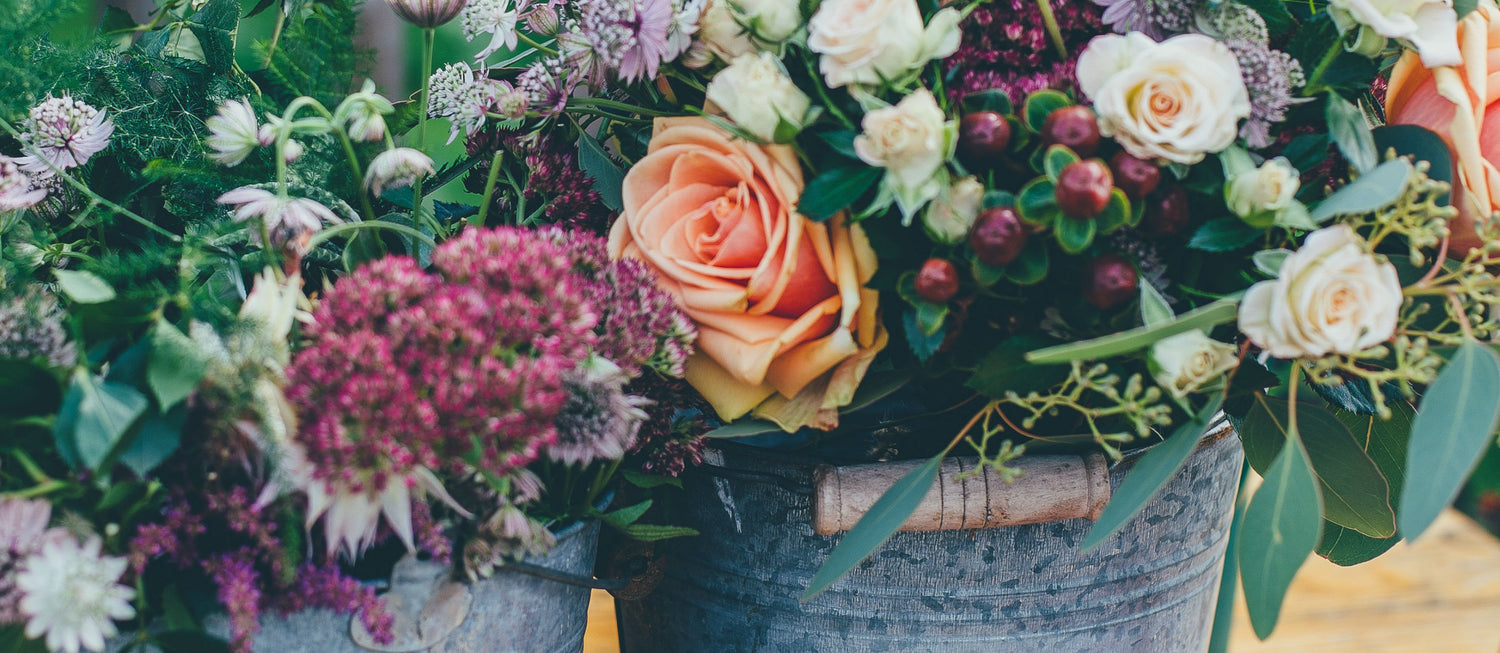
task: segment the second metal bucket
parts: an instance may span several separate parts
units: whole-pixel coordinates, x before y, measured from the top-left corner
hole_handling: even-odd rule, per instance
[[[804,603],[798,599],[839,538],[814,532],[815,463],[783,459],[743,445],[724,445],[713,458],[719,470],[689,474],[685,480],[687,503],[677,520],[700,531],[700,536],[664,542],[658,551],[664,577],[643,600],[617,602],[624,653],[872,652],[883,651],[1118,653],[1202,653],[1207,647],[1242,458],[1239,440],[1226,425],[1208,434],[1186,466],[1136,518],[1099,547],[1083,554],[1077,548],[1093,522],[1079,518],[999,528],[973,528],[974,519],[953,519],[950,505],[945,530],[898,533],[868,560],[821,595]],[[1129,462],[1105,473],[1109,483],[1117,487]]]

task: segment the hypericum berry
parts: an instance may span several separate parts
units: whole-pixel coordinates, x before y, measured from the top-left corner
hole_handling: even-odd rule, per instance
[[[1132,201],[1139,201],[1156,189],[1161,179],[1161,170],[1153,162],[1135,157],[1122,150],[1112,157],[1110,164],[1115,183]]]
[[[995,160],[1004,156],[1011,139],[1011,127],[1003,115],[994,111],[979,111],[964,116],[960,124],[958,146],[957,152],[961,161],[970,168],[987,168],[993,166]]]
[[[1093,155],[1097,148],[1100,140],[1100,131],[1097,119],[1092,110],[1083,106],[1075,105],[1054,110],[1045,120],[1040,134],[1044,145],[1062,144],[1068,147],[1080,156],[1085,158]]]
[[[1001,267],[1008,265],[1018,257],[1026,245],[1028,232],[1016,211],[1009,207],[999,207],[983,211],[977,218],[968,235],[968,242],[978,260],[988,266]]]
[[[1138,294],[1139,275],[1135,266],[1126,258],[1117,254],[1104,254],[1093,259],[1086,264],[1083,272],[1081,293],[1083,297],[1089,304],[1102,311],[1111,310],[1127,303]]]
[[[1090,219],[1102,212],[1108,204],[1111,192],[1114,186],[1113,176],[1108,166],[1098,159],[1089,159],[1069,164],[1059,173],[1054,192],[1056,202],[1066,216],[1076,219]]]
[[[915,289],[918,295],[925,301],[937,304],[946,303],[956,295],[959,289],[958,274],[956,268],[950,261],[940,258],[931,258],[925,262],[919,271],[915,279]]]
[[[1149,198],[1145,204],[1142,222],[1142,230],[1149,236],[1164,236],[1173,235],[1183,232],[1189,224],[1190,218],[1187,193],[1181,186],[1174,186]]]

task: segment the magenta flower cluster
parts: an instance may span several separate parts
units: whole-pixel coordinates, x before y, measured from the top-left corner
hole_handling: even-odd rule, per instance
[[[410,257],[389,257],[369,264],[344,278],[323,298],[308,330],[309,343],[290,365],[288,397],[303,420],[297,436],[318,476],[361,489],[369,479],[380,490],[389,474],[405,474],[418,467],[447,470],[465,462],[498,478],[531,462],[556,439],[555,419],[566,397],[563,378],[593,348],[598,318],[587,296],[592,284],[574,271],[565,246],[529,230],[506,228],[491,230],[471,230],[434,250],[431,273],[422,271]]]
[[[468,155],[481,159],[466,180],[470,190],[477,193],[483,190],[495,150],[502,148],[519,156],[525,163],[528,173],[522,195],[528,207],[545,206],[539,216],[542,222],[567,228],[602,233],[614,219],[616,213],[604,205],[599,194],[594,188],[594,180],[578,165],[576,144],[545,132],[523,138],[519,133],[499,130],[487,130],[471,137],[467,144]],[[502,194],[498,194],[492,201],[512,200]]]
[[[1034,0],[996,0],[978,5],[962,26],[962,43],[958,51],[944,62],[945,68],[957,75],[952,91],[955,98],[974,92],[996,89],[1004,90],[1013,102],[1019,103],[1027,94],[1044,89],[1069,89],[1074,85],[1076,57],[1090,39],[1104,31],[1100,18],[1103,9],[1089,0],[1052,0],[1051,4],[1068,56],[1060,57],[1046,30],[1038,5]]]

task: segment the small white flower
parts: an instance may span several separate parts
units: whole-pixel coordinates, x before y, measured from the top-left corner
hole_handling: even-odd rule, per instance
[[[773,54],[763,53],[742,55],[713,77],[706,89],[707,99],[720,107],[735,123],[766,143],[790,141],[803,127],[810,105],[809,99],[782,70],[779,62]]]
[[[403,147],[390,149],[377,156],[369,165],[365,178],[365,184],[372,194],[379,196],[387,189],[410,186],[420,177],[428,176],[434,173],[433,160],[418,150]]]
[[[358,141],[370,142],[382,140],[386,133],[386,125],[384,117],[395,110],[391,102],[376,92],[374,82],[367,79],[363,84],[361,91],[351,95],[336,109],[334,120],[336,124],[344,124],[351,139]]]
[[[285,197],[264,189],[243,187],[230,191],[220,196],[216,202],[235,206],[233,217],[238,223],[258,219],[264,222],[264,230],[271,236],[273,246],[280,247],[320,231],[325,223],[336,224],[343,221],[327,207],[313,199]],[[252,228],[250,232],[253,241],[260,242],[262,234],[258,228]]]
[[[1200,330],[1192,330],[1162,339],[1152,346],[1147,362],[1158,385],[1175,397],[1181,398],[1190,393],[1209,386],[1238,364],[1237,349],[1233,345],[1213,340]]]
[[[136,613],[130,602],[135,593],[133,589],[118,582],[128,566],[122,557],[101,556],[101,539],[95,535],[81,546],[73,537],[52,538],[42,550],[26,558],[16,578],[16,584],[23,594],[19,608],[28,618],[24,633],[29,639],[44,636],[47,647],[55,653],[78,653],[81,649],[103,651],[106,639],[119,633],[113,621],[133,618]]]
[[[44,188],[37,188],[30,177],[21,170],[17,160],[0,154],[0,213],[28,208],[45,199],[47,193]]]
[[[1257,168],[1241,172],[1232,176],[1225,185],[1226,202],[1231,211],[1254,226],[1265,227],[1274,222],[1275,215],[1291,206],[1300,185],[1300,173],[1282,156],[1267,161]]]
[[[303,298],[300,274],[294,274],[278,282],[276,271],[268,267],[257,276],[238,313],[239,318],[258,323],[265,327],[269,342],[285,343],[290,334],[293,323],[300,319],[310,319],[310,315],[298,308]]]
[[[419,27],[432,28],[445,24],[453,19],[467,5],[467,0],[388,0],[391,7],[399,17]]]
[[[55,98],[50,96],[31,110],[29,116],[22,124],[23,130],[20,137],[31,154],[21,159],[21,167],[30,173],[45,177],[51,175],[54,167],[63,170],[83,165],[93,156],[107,147],[115,127],[105,113],[64,93],[63,97]]]
[[[514,50],[519,42],[517,28],[520,17],[519,13],[511,0],[473,0],[461,13],[462,30],[467,41],[473,41],[475,37],[484,34],[491,34],[490,43],[473,58],[481,61],[500,49]]]
[[[434,72],[429,81],[430,94],[428,111],[429,117],[449,119],[451,125],[449,143],[456,139],[460,133],[473,134],[483,127],[488,112],[497,102],[498,86],[485,75],[480,79],[476,79],[475,71],[466,62],[457,62],[444,67]]]
[[[262,144],[258,136],[260,127],[253,109],[247,100],[227,101],[220,106],[215,116],[209,118],[206,122],[209,134],[204,143],[215,152],[208,155],[210,159],[221,165],[232,167],[241,163]]]
[[[894,81],[923,66],[931,59],[943,58],[955,53],[960,43],[957,10],[950,7],[941,10],[924,26],[917,0],[824,0],[808,23],[808,48],[820,55],[820,69],[830,87],[840,87],[852,84],[875,85],[887,80]]]
[[[924,227],[929,237],[937,242],[953,245],[961,243],[967,235],[981,209],[985,188],[977,178],[970,176],[957,181],[949,187],[946,194],[934,200],[923,214]]]
[[[862,120],[862,133],[853,140],[854,149],[861,160],[870,165],[887,169],[884,182],[891,190],[908,221],[921,206],[941,192],[943,182],[937,177],[955,144],[955,128],[941,109],[930,91],[920,89],[903,98],[897,105],[868,111]]]
[[[1369,252],[1367,243],[1346,223],[1312,232],[1298,250],[1285,258],[1276,279],[1256,283],[1246,292],[1239,309],[1239,326],[1244,335],[1275,358],[1319,357],[1330,353],[1353,354],[1387,341],[1394,334],[1404,297],[1395,267]]]
[[[1462,61],[1457,38],[1458,17],[1451,0],[1330,0],[1328,10],[1341,34],[1355,29],[1359,32],[1354,43],[1348,49],[1374,58],[1384,50],[1387,39],[1398,39],[1410,45],[1419,55],[1425,66],[1430,68],[1440,66],[1458,66]]]

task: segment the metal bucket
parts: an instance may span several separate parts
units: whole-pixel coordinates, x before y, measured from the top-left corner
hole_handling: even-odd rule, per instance
[[[618,601],[619,627],[624,653],[731,652],[803,653],[900,651],[985,652],[1202,653],[1207,647],[1242,458],[1240,443],[1226,424],[1209,433],[1184,468],[1140,514],[1113,537],[1086,554],[1077,549],[1092,523],[1082,518],[997,528],[956,530],[957,520],[943,530],[898,533],[868,560],[821,595],[805,603],[797,600],[840,537],[815,534],[813,526],[816,485],[828,473],[812,463],[785,459],[744,445],[722,445],[710,461],[718,468],[687,475],[684,505],[675,521],[700,530],[700,536],[661,543],[662,580],[653,592],[639,601]],[[1107,473],[1110,485],[1118,486],[1129,460]]]
[[[571,525],[557,533],[557,546],[545,556],[523,560],[529,574],[512,567],[498,567],[493,577],[472,583],[451,582],[451,570],[445,565],[406,558],[393,570],[389,591],[383,594],[395,622],[395,640],[387,645],[376,644],[354,617],[325,610],[305,610],[283,616],[271,612],[263,616],[254,644],[255,653],[543,653],[581,653],[591,591],[582,581],[592,578],[600,524],[595,520]],[[217,611],[203,620],[208,633],[227,640],[230,632],[227,616]],[[125,635],[108,642],[107,653],[131,651],[132,636]],[[145,650],[159,653],[154,646]]]

